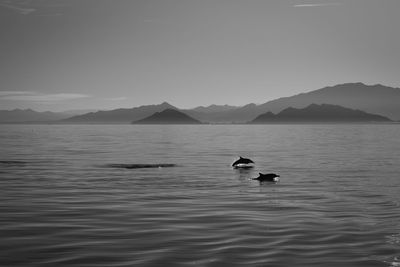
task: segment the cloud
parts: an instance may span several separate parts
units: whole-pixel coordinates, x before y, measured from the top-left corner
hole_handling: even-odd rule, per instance
[[[13,4],[12,5],[10,1],[2,1],[1,3],[0,1],[0,6],[5,7],[9,9],[13,10],[22,15],[27,15],[31,13],[36,11],[36,9],[34,8],[26,7],[19,5]]]
[[[62,101],[71,100],[90,97],[89,95],[74,93],[65,93],[49,94],[45,94],[36,92],[20,91],[0,91],[0,100],[24,101],[37,102],[49,102]]]
[[[22,95],[33,94],[33,92],[23,91],[0,91],[0,98],[4,96],[18,95]]]
[[[0,0],[0,7],[6,8],[13,11],[18,14],[23,15],[28,15],[34,13],[38,16],[60,16],[64,13],[62,11],[67,5],[65,1],[55,0],[43,0],[39,1],[23,0]]]
[[[333,2],[329,3],[318,3],[302,4],[298,4],[292,6],[294,7],[321,7],[334,6],[338,6],[343,4],[341,3],[336,2]]]

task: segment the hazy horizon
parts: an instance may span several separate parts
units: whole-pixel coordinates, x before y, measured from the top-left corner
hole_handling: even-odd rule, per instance
[[[166,0],[162,1],[51,0],[16,1],[0,0],[0,32],[3,40],[0,45],[0,68],[2,75],[0,82],[0,109],[29,108],[40,111],[56,111],[90,109],[107,110],[118,108],[128,108],[165,102],[183,109],[214,104],[240,106],[252,103],[261,104],[277,98],[289,96],[343,83],[354,82],[400,87],[400,57],[396,50],[400,45],[400,20],[398,13],[400,2],[394,0],[374,1],[355,0],[345,1],[341,0],[233,1],[229,0],[205,1]]]
[[[24,107],[20,108],[18,107],[7,110],[32,110],[40,112],[45,112],[49,111],[52,112],[71,113],[72,115],[81,114],[88,112],[105,111],[109,111],[117,109],[130,109],[144,106],[159,105],[166,103],[175,107],[181,110],[190,110],[203,107],[204,108],[215,106],[229,106],[233,107],[238,108],[253,104],[257,105],[261,105],[267,103],[268,101],[272,101],[280,99],[283,99],[287,97],[298,96],[304,94],[310,93],[317,90],[325,88],[339,86],[340,84],[335,85],[329,85],[322,88],[317,89],[299,93],[294,95],[288,96],[277,97],[276,99],[272,99],[267,101],[255,103],[247,103],[243,105],[232,105],[228,103],[224,104],[215,104],[213,103],[209,104],[183,108],[167,101],[164,101],[156,103],[148,103],[140,104],[136,106],[123,106],[106,109],[97,108],[87,109],[84,108],[80,109],[52,110],[45,110],[37,109],[29,107]],[[357,84],[361,83],[367,86],[373,86],[380,85],[384,86],[386,85],[378,84],[371,85],[358,82],[344,84]],[[400,89],[399,87],[394,89]]]

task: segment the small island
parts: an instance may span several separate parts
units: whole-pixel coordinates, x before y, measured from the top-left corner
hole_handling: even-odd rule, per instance
[[[180,111],[173,109],[166,109],[160,112],[156,112],[153,114],[143,119],[131,122],[133,123],[131,124],[201,124],[201,122],[195,119]]]
[[[324,104],[319,105],[315,104],[312,104],[302,109],[298,109],[289,107],[276,114],[269,112],[260,115],[248,123],[255,124],[278,123],[347,123],[358,123],[365,122],[363,123],[378,122],[392,122],[389,118],[379,115],[367,113],[363,111],[351,109],[336,105]]]

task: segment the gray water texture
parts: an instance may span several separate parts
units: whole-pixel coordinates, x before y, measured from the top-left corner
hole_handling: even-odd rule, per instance
[[[400,266],[400,125],[338,125],[331,125],[126,125],[0,125],[0,266],[264,266]],[[255,161],[255,168],[247,170],[232,169],[231,164],[240,156],[248,157]],[[250,179],[258,176],[258,172],[280,174],[279,183],[261,183]]]

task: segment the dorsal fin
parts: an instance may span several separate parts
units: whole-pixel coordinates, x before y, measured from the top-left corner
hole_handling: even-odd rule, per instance
[[[240,159],[244,159],[241,157],[240,155]]]
[[[261,173],[258,174],[261,176],[263,176],[263,174]]]

